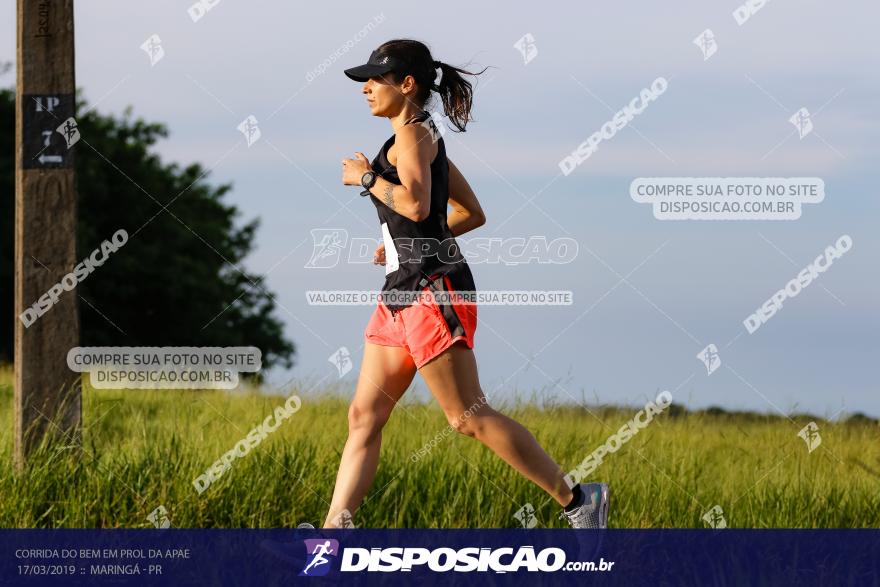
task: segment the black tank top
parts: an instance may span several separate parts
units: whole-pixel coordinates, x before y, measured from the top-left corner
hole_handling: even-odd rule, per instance
[[[394,313],[412,304],[412,300],[402,300],[400,296],[384,296],[384,292],[417,292],[427,285],[430,277],[447,275],[455,291],[471,292],[476,290],[471,271],[459,248],[447,223],[449,169],[443,137],[437,139],[437,154],[430,166],[431,176],[430,210],[428,216],[421,222],[414,221],[393,210],[377,197],[370,198],[376,206],[385,244],[386,278],[380,296],[381,302]],[[385,143],[372,162],[372,169],[389,182],[401,185],[397,170],[388,160],[387,153],[396,139],[393,134]],[[429,122],[429,132],[437,133],[428,111],[422,111],[403,124]],[[429,252],[423,253],[421,242],[431,243]]]

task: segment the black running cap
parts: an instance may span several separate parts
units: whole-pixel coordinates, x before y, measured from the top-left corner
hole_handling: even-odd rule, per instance
[[[344,70],[346,76],[355,81],[364,82],[371,78],[389,73],[399,68],[402,64],[400,60],[392,56],[384,55],[380,55],[378,50],[374,50],[371,54],[366,64]]]

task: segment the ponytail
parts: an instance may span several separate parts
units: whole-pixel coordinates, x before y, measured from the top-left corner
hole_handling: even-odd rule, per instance
[[[435,66],[439,67],[441,71],[440,83],[432,87],[440,96],[445,114],[453,126],[460,132],[464,132],[467,122],[472,120],[471,113],[473,101],[473,88],[471,83],[462,76],[462,74],[474,76],[484,73],[485,69],[478,73],[473,73],[439,61],[434,61]]]

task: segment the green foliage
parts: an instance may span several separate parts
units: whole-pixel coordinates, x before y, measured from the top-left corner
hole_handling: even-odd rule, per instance
[[[347,401],[337,394],[302,395],[302,408],[199,495],[191,483],[286,399],[257,393],[106,391],[84,391],[83,449],[49,448],[34,456],[23,474],[11,472],[12,430],[0,427],[0,527],[151,527],[146,515],[164,504],[174,527],[294,527],[305,520],[320,526],[326,513],[347,431]],[[681,412],[676,417],[660,416],[604,461],[593,477],[612,486],[610,527],[703,527],[702,514],[719,503],[730,527],[877,527],[880,523],[880,426],[821,423],[822,445],[809,454],[796,426],[786,419],[754,420]],[[379,471],[366,501],[354,518],[356,525],[367,527],[517,527],[513,514],[525,503],[534,504],[539,527],[564,527],[557,504],[475,440],[450,432],[443,414],[433,404],[399,404],[385,430]],[[633,410],[595,411],[595,418],[582,408],[559,406],[542,409],[525,404],[499,407],[531,430],[540,442],[564,467],[572,468],[633,416]],[[0,419],[11,421],[11,385],[0,386]],[[434,439],[433,448],[421,458],[411,458]]]
[[[79,98],[76,118],[82,138],[74,147],[78,198],[78,260],[88,255],[121,228],[127,230],[130,240],[78,286],[75,293],[85,301],[80,304],[82,346],[256,346],[262,350],[264,367],[280,364],[290,368],[295,346],[284,337],[282,323],[274,317],[275,303],[258,276],[248,273],[241,264],[252,248],[258,220],[237,226],[238,209],[222,201],[232,184],[214,187],[204,182],[208,172],[198,164],[165,164],[150,148],[168,133],[164,125],[132,118],[130,106],[121,118],[101,115]],[[0,90],[0,183],[3,240],[0,275],[0,358],[12,358],[13,297],[14,139],[15,96],[13,90]]]

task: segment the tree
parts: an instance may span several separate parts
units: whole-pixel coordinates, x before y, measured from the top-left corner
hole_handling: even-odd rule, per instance
[[[233,184],[214,187],[205,182],[206,170],[196,163],[181,167],[177,163],[165,164],[150,148],[169,133],[164,125],[132,118],[130,105],[120,119],[89,110],[78,95],[76,119],[82,139],[74,146],[79,200],[77,247],[80,261],[121,228],[128,233],[130,240],[72,291],[61,294],[79,296],[83,346],[257,346],[262,352],[264,369],[274,365],[292,366],[296,346],[284,337],[282,323],[274,317],[275,303],[258,276],[248,273],[240,264],[252,249],[259,219],[237,226],[239,209],[221,201]],[[0,274],[0,358],[11,362],[13,350],[13,254],[14,239],[15,93],[2,88],[0,98],[0,148],[0,210],[3,234]]]

